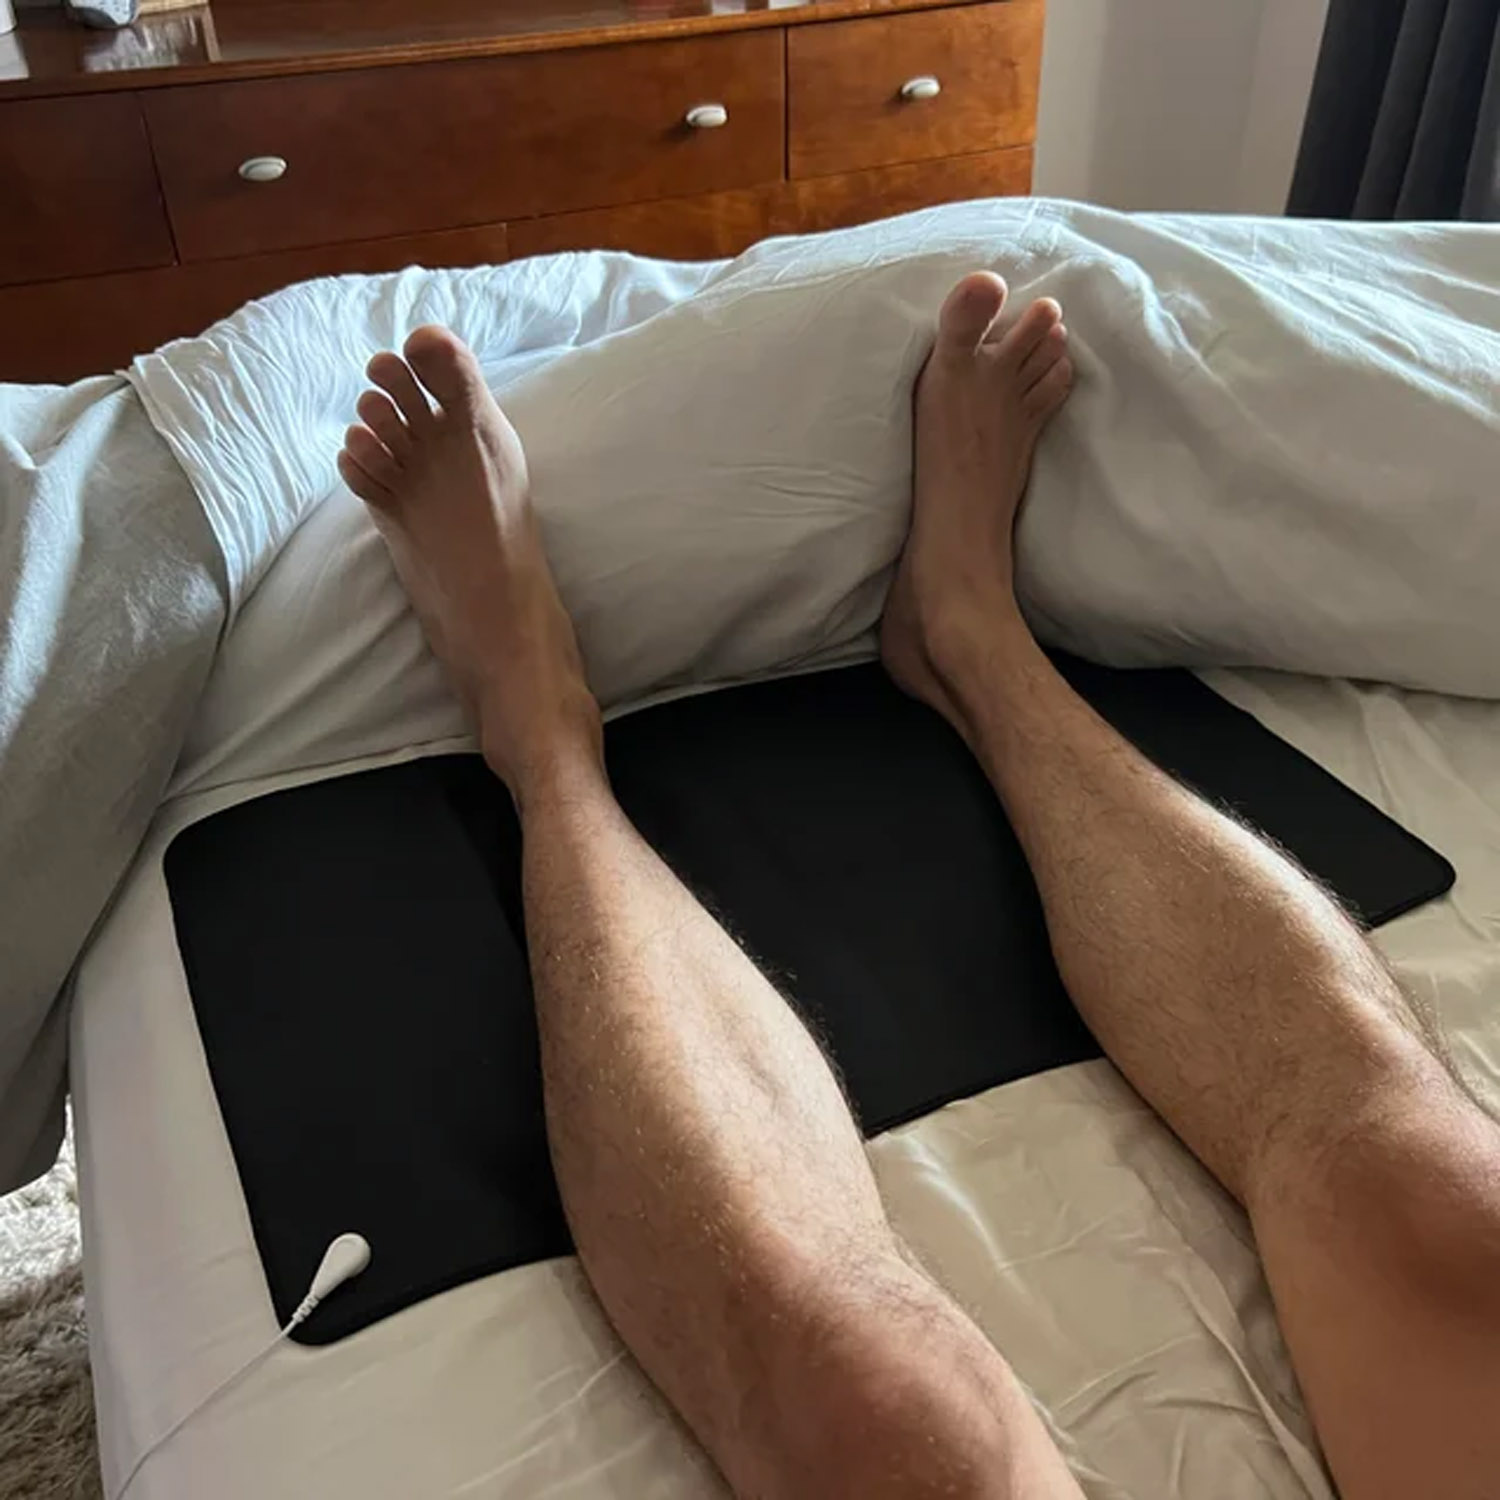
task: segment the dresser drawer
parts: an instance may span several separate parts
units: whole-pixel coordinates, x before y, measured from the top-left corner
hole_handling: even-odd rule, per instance
[[[789,139],[790,176],[801,178],[1030,144],[1034,138],[1043,25],[1041,0],[1000,0],[994,3],[794,27],[788,38]]]
[[[66,277],[169,264],[174,254],[138,103],[131,93],[92,98],[24,100],[0,105],[0,284]]]
[[[783,157],[783,37],[773,30],[741,34],[158,90],[146,100],[147,118],[180,255],[186,261],[330,242],[412,233],[745,186],[780,177]],[[255,157],[280,158],[287,169],[272,181],[246,181],[238,168]],[[689,126],[688,111],[709,103],[722,105],[728,119],[715,129]]]
[[[952,202],[1030,193],[1033,151],[1028,147],[1014,147],[994,152],[895,165],[845,174],[799,179],[786,183],[781,216],[774,225],[775,233],[811,233],[834,229]]]
[[[716,259],[734,256],[765,236],[810,233],[854,225],[947,202],[1030,193],[1033,150],[1027,146],[791,181],[728,192],[539,218],[510,225],[507,244],[515,258],[570,249],[615,249],[670,259]]]
[[[614,249],[672,260],[712,260],[733,257],[773,231],[774,216],[784,182],[721,193],[647,202],[599,210],[546,216],[509,225],[509,247],[515,259],[573,249]]]

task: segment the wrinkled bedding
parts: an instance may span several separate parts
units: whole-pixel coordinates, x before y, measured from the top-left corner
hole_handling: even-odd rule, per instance
[[[1492,606],[1500,517],[1492,480],[1500,444],[1500,256],[1494,229],[1128,216],[1076,204],[1015,200],[951,206],[836,234],[769,242],[722,266],[673,265],[600,254],[553,256],[497,268],[328,279],[284,290],[136,363],[128,375],[140,406],[115,382],[0,391],[1,602],[0,755],[8,789],[0,834],[0,1187],[22,1180],[48,1158],[63,1084],[58,988],[140,837],[173,760],[177,790],[463,736],[462,718],[422,644],[373,531],[332,467],[369,355],[427,320],[450,324],[473,344],[526,439],[546,537],[598,691],[610,710],[705,685],[867,657],[909,500],[909,390],[943,292],[960,271],[991,264],[1009,276],[1018,304],[1045,292],[1065,302],[1080,380],[1042,449],[1020,538],[1021,587],[1034,622],[1046,640],[1115,664],[1258,665],[1484,696],[1500,693],[1500,614]],[[275,564],[301,527],[321,546],[314,584],[279,598]],[[232,661],[181,740],[227,614]]]
[[[0,667],[0,1184],[43,1165],[63,1086],[63,980],[84,942],[71,1044],[105,1471],[118,1477],[143,1446],[269,1336],[269,1306],[190,1012],[160,876],[160,849],[183,823],[277,784],[472,743],[368,523],[331,464],[370,355],[424,321],[445,321],[472,342],[528,442],[544,529],[596,683],[611,712],[719,683],[865,658],[906,517],[910,390],[942,291],[964,269],[993,264],[1024,299],[1058,295],[1073,335],[1079,386],[1041,450],[1019,552],[1027,607],[1047,640],[1108,661],[1278,668],[1213,679],[1455,861],[1455,893],[1382,936],[1405,980],[1431,998],[1481,1085],[1500,1082],[1500,766],[1500,628],[1492,577],[1500,546],[1500,239],[1494,229],[1128,217],[1075,205],[1020,202],[955,206],[841,234],[768,244],[725,266],[688,267],[578,254],[489,269],[342,278],[289,289],[134,364],[129,382],[0,394],[0,598],[6,618]],[[1011,1354],[1094,1496],[1328,1496],[1242,1219],[1105,1064],[1088,1064],[979,1096],[883,1138],[872,1149],[900,1226]],[[144,1471],[139,1496],[706,1494],[715,1481],[605,1329],[570,1260],[457,1288],[327,1351],[281,1350]],[[1423,691],[1308,681],[1289,672],[1372,679]]]
[[[154,815],[214,658],[228,603],[223,557],[191,486],[124,381],[101,377],[64,390],[0,386],[0,1193],[47,1169],[61,1137],[66,1058],[66,1015],[56,997]]]
[[[612,706],[664,688],[780,670],[858,645],[876,619],[905,529],[910,487],[910,390],[943,295],[963,271],[989,265],[1010,279],[1017,306],[1045,293],[1062,301],[1079,379],[1039,454],[1017,554],[1024,600],[1046,642],[1120,665],[1244,665],[1384,681],[1449,693],[1500,697],[1500,619],[1491,604],[1500,526],[1493,479],[1500,448],[1500,234],[1491,226],[1426,227],[1123,215],[1075,204],[1002,200],[951,206],[834,234],[769,242],[707,272],[563,256],[492,271],[311,284],[246,310],[211,333],[138,361],[130,378],[198,490],[225,544],[237,604],[257,584],[284,539],[337,484],[331,466],[369,355],[428,317],[448,323],[473,344],[523,437],[547,543],[599,693]],[[564,338],[587,343],[567,359],[533,362],[537,351]]]

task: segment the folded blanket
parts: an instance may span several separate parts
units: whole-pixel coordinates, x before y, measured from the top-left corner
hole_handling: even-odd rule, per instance
[[[0,1193],[48,1168],[61,1138],[67,1034],[67,1012],[57,997],[93,926],[134,855],[155,811],[214,657],[227,606],[220,551],[191,488],[122,379],[101,377],[67,389],[0,386],[0,890]]]

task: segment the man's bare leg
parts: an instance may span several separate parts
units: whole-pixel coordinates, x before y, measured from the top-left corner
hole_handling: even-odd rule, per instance
[[[1500,1130],[1452,1078],[1380,960],[1332,902],[1279,854],[1155,769],[1076,697],[1039,650],[1020,616],[1012,589],[1011,534],[1030,437],[984,333],[1004,294],[996,279],[981,275],[964,280],[945,305],[939,344],[919,386],[915,525],[884,624],[883,655],[896,681],[943,713],[967,739],[1002,798],[1040,885],[1055,954],[1068,989],[1106,1052],[1187,1144],[1249,1210],[1293,1358],[1335,1476],[1348,1500],[1426,1496],[1473,1500],[1500,1497]]]
[[[549,1137],[562,1197],[584,1267],[620,1335],[743,1495],[1080,1497],[1074,1482],[1012,1373],[968,1318],[907,1259],[884,1215],[857,1130],[822,1055],[778,994],[647,846],[615,803],[602,768],[599,718],[531,516],[521,447],[462,344],[431,328],[371,364],[372,380],[339,462],[344,479],[368,504],[432,642],[470,702],[489,764],[511,787],[523,825],[525,903],[541,1038]]]

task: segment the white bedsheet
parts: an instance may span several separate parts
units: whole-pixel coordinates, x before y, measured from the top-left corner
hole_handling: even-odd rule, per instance
[[[1105,1062],[1026,1079],[949,1107],[873,1142],[872,1155],[897,1224],[1010,1357],[1039,1400],[1092,1500],[1330,1498],[1242,1216]],[[494,1275],[428,1300],[327,1349],[284,1347],[150,1461],[131,1493],[139,1500],[426,1500],[709,1496],[722,1493],[713,1474],[614,1340],[569,1259]],[[272,1313],[185,989],[159,860],[167,841],[185,823],[292,777],[184,795],[167,809],[79,975],[73,1059],[89,1305],[105,1475],[115,1485],[143,1446],[274,1333]],[[1384,928],[1379,939],[1407,983],[1434,1003],[1468,1072],[1500,1099],[1500,705],[1270,674],[1212,673],[1209,680],[1450,856],[1459,872],[1453,895]]]

